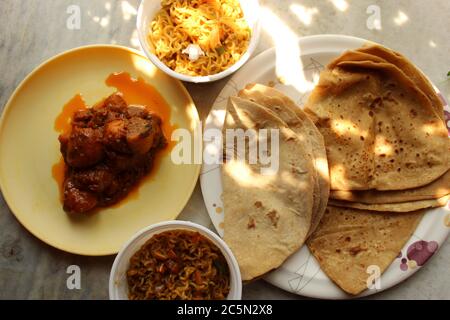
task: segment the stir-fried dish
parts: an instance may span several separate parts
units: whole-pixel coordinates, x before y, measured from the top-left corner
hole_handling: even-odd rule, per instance
[[[209,240],[197,232],[182,230],[172,230],[155,235],[143,245],[141,249],[134,254],[130,260],[130,266],[127,272],[127,276],[130,300],[190,300],[194,299],[211,300],[226,299],[230,289],[230,276],[227,262],[220,249]]]
[[[162,7],[151,23],[149,37],[157,57],[171,69],[182,74],[193,76],[205,76],[215,74],[227,69],[237,62],[247,51],[250,42],[251,32],[240,4],[239,0],[161,0]]]
[[[73,117],[70,132],[63,133],[59,138],[62,153],[67,168],[64,183],[64,208],[67,212],[80,213],[89,212],[95,208],[108,206],[117,202],[127,195],[130,191],[151,169],[156,151],[165,147],[167,143],[161,129],[161,119],[141,106],[128,105],[120,94],[113,94],[99,105],[76,112]]]

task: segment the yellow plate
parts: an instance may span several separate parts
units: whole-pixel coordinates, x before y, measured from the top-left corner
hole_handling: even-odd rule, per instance
[[[119,46],[98,45],[78,48],[61,54],[45,62],[30,74],[18,87],[5,107],[0,123],[0,187],[10,208],[22,225],[38,238],[52,246],[71,253],[94,256],[115,254],[128,239],[137,231],[151,224],[176,218],[190,198],[199,175],[200,165],[175,165],[170,158],[170,154],[165,155],[152,179],[147,181],[140,186],[138,198],[127,201],[119,207],[104,209],[91,216],[71,217],[63,211],[57,184],[52,177],[51,168],[60,158],[58,134],[54,129],[54,121],[64,105],[77,93],[81,93],[89,106],[112,93],[116,90],[106,86],[105,79],[113,72],[128,72],[134,77],[142,77],[162,94],[172,109],[171,122],[179,128],[185,128],[193,131],[199,124],[199,117],[194,104],[187,91],[180,82],[167,76],[137,51]]]

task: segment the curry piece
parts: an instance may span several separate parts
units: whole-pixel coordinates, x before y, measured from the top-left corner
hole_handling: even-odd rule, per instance
[[[67,167],[64,184],[64,210],[71,213],[83,213],[91,211],[98,207],[104,207],[116,203],[126,196],[129,192],[151,169],[156,152],[164,148],[167,144],[161,128],[161,119],[157,116],[148,112],[144,107],[128,105],[119,92],[107,98],[104,102],[97,106],[76,112],[73,117],[70,133],[61,134],[59,138],[62,153]]]

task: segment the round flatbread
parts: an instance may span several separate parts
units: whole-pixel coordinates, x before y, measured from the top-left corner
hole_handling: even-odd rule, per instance
[[[417,87],[429,98],[439,117],[445,122],[445,118],[443,112],[443,103],[437,94],[428,78],[410,61],[404,56],[397,52],[379,45],[368,45],[356,50],[359,52],[372,55],[376,59],[383,59],[387,62],[393,64],[404,72],[408,78],[412,80]]]
[[[328,204],[335,206],[350,208],[382,212],[408,212],[415,211],[421,209],[437,207],[445,206],[448,201],[450,197],[449,196],[445,196],[437,199],[412,201],[396,203],[374,204],[369,204],[353,202],[345,201],[330,199]]]
[[[307,242],[309,248],[319,263],[322,270],[340,287],[349,294],[356,295],[368,288],[368,281],[375,268],[382,274],[392,262],[413,233],[425,212],[420,211],[398,214],[394,213],[386,214],[348,208],[341,208],[328,206],[325,214],[319,226]]]
[[[281,92],[273,88],[259,84],[248,84],[245,89],[239,92],[239,97],[250,100],[270,109],[280,117],[298,135],[299,139],[303,140],[308,151],[311,150],[314,161],[316,176],[316,181],[314,185],[314,205],[312,223],[310,233],[312,233],[318,225],[327,205],[330,189],[328,168],[328,164],[323,137],[312,121],[308,117],[291,99]]]
[[[348,191],[353,190],[401,190],[419,187],[430,183],[442,176],[450,168],[450,144],[444,124],[436,111],[440,106],[435,106],[428,96],[397,66],[382,59],[362,60],[354,59],[355,53],[346,53],[332,62],[321,74],[319,83],[310,95],[306,107],[325,139],[330,170],[331,189]]]
[[[366,204],[376,204],[399,203],[411,201],[426,200],[438,199],[450,194],[450,169],[442,176],[428,185],[411,189],[391,191],[379,191],[375,190],[359,191],[341,191],[335,190],[330,192],[330,199],[347,201]]]
[[[269,175],[263,174],[261,170],[263,166],[259,163],[253,164],[246,160],[249,150],[246,143],[245,159],[239,159],[239,150],[231,146],[225,141],[225,150],[231,150],[233,157],[227,156],[222,168],[223,200],[225,217],[224,224],[224,239],[232,250],[239,264],[243,281],[250,281],[280,266],[288,257],[299,249],[305,241],[311,226],[313,202],[313,178],[314,167],[312,157],[305,152],[304,142],[300,141],[297,136],[282,120],[269,110],[255,103],[236,97],[230,97],[224,126],[225,138],[230,131],[254,129],[260,133],[261,129],[279,130],[279,152],[271,150],[279,156],[279,167]]]

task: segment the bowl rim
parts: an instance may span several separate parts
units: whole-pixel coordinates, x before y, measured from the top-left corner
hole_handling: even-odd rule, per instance
[[[150,233],[156,229],[156,232],[145,241],[148,241],[154,235],[170,230],[185,229],[197,230],[202,232],[202,235],[209,239],[215,245],[219,248],[226,259],[230,272],[230,285],[234,274],[235,284],[235,289],[233,292],[230,287],[229,299],[237,300],[242,298],[242,281],[240,269],[237,260],[229,247],[215,232],[199,224],[189,221],[173,220],[171,221],[166,221],[154,224],[140,230],[125,243],[115,258],[110,272],[109,281],[109,300],[120,300],[116,293],[117,293],[115,281],[117,277],[119,265],[124,258],[125,253],[129,251],[131,245],[142,237]]]
[[[191,76],[176,72],[163,63],[158,57],[149,50],[147,43],[147,33],[143,30],[141,28],[144,12],[144,3],[149,0],[141,0],[137,13],[136,26],[141,49],[154,65],[170,76],[186,82],[201,83],[213,82],[224,78],[232,74],[242,67],[251,57],[258,46],[261,32],[260,13],[259,15],[260,7],[259,0],[254,0],[257,12],[256,14],[257,18],[251,33],[249,45],[246,51],[237,62],[225,70],[213,75],[203,76]],[[155,1],[157,0],[150,0]]]

